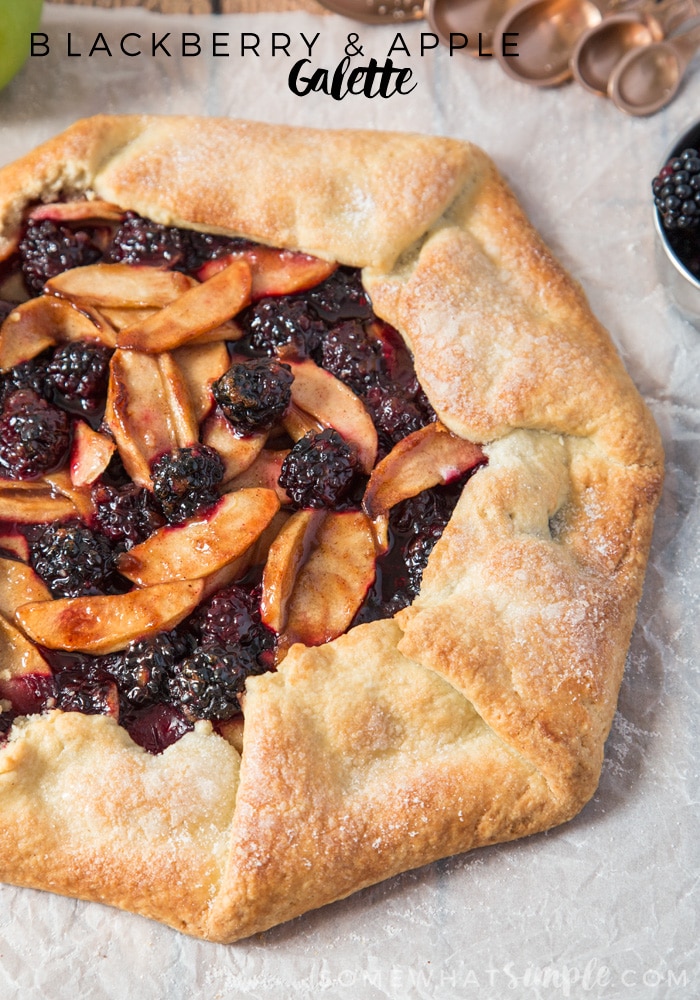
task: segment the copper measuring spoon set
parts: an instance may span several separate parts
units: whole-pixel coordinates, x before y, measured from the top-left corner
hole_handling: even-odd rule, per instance
[[[609,97],[619,109],[635,116],[651,115],[671,102],[695,53],[700,47],[700,0],[320,0],[331,11],[368,23],[401,23],[425,17],[434,33],[447,45],[456,34],[479,40],[478,49],[473,45],[460,51],[476,56],[492,52],[506,73],[518,81],[540,87],[558,86],[573,79],[591,93]],[[496,39],[508,37],[511,46],[493,45]]]

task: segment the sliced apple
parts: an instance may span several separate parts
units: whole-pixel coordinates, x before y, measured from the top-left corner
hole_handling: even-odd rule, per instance
[[[101,327],[68,301],[45,295],[27,301],[17,306],[7,317],[0,330],[0,370],[7,370],[36,356],[49,347],[71,341],[98,341],[113,349],[116,343],[116,334],[106,326]]]
[[[0,698],[7,698],[15,704],[13,696],[13,678],[29,675],[50,676],[52,672],[48,664],[35,645],[11,622],[4,615],[0,614],[0,682]]]
[[[178,299],[197,284],[193,279],[177,271],[168,271],[145,265],[113,264],[100,263],[68,270],[49,280],[45,287],[51,294],[101,308],[147,308],[152,307],[161,308]]]
[[[262,578],[261,616],[264,623],[278,633],[282,632],[286,624],[287,608],[300,567],[308,555],[318,530],[326,516],[327,511],[299,510],[291,516],[270,547]]]
[[[204,577],[204,590],[202,596],[203,601],[218,591],[243,577],[252,567],[261,565],[265,563],[271,544],[288,519],[290,514],[280,510],[271,520],[267,526],[253,543],[240,555],[215,572]]]
[[[252,273],[251,300],[255,301],[267,296],[285,295],[303,291],[315,286],[332,274],[337,265],[303,253],[262,246],[255,246],[236,251],[224,257],[205,263],[197,274],[198,278],[203,281],[209,280],[234,260],[243,258],[249,263]]]
[[[300,641],[308,645],[321,645],[344,633],[350,625],[375,577],[376,567],[374,537],[371,524],[364,512],[328,512],[316,533],[316,546],[298,571],[291,597],[287,604],[287,622],[280,643],[283,650],[293,642]]]
[[[351,389],[329,372],[319,367],[310,358],[303,361],[285,360],[290,365],[294,379],[291,390],[292,400],[296,407],[310,415],[325,427],[331,427],[338,431],[345,440],[355,446],[361,466],[366,473],[370,473],[376,460],[378,442],[376,430],[371,417],[361,400]]]
[[[25,536],[18,532],[8,531],[0,532],[0,549],[12,554],[25,563],[29,561],[30,555],[29,545]]]
[[[199,425],[190,396],[188,384],[178,364],[170,353],[165,352],[157,355],[157,361],[161,376],[164,396],[167,402],[170,421],[177,444],[180,448],[190,446],[199,440]]]
[[[52,594],[43,581],[33,569],[24,563],[0,557],[0,613],[11,620],[17,608],[28,602],[52,601]],[[0,657],[0,667],[2,662]]]
[[[33,489],[18,490],[11,488],[5,488],[4,483],[0,488],[0,521],[6,521],[20,523],[41,523],[68,518],[77,514],[76,507],[68,497],[55,495],[46,487],[38,486]]]
[[[175,349],[172,354],[186,384],[194,412],[194,417],[198,424],[210,413],[214,404],[214,398],[211,389],[211,384],[227,371],[230,364],[228,349],[223,341],[209,344],[186,346]]]
[[[72,447],[69,466],[71,482],[76,487],[90,486],[105,471],[116,448],[114,442],[108,437],[95,431],[84,421],[78,420],[74,426]]]
[[[90,519],[94,513],[94,509],[90,491],[87,487],[78,487],[73,484],[68,470],[61,470],[48,474],[43,478],[55,496],[65,497],[71,501],[80,517],[86,520]]]
[[[221,491],[226,493],[237,490],[259,487],[274,490],[281,504],[285,505],[291,503],[289,496],[279,484],[279,477],[283,461],[289,453],[289,449],[271,450],[263,449],[251,465],[244,471],[224,484]]]
[[[180,447],[178,433],[182,431],[172,414],[172,391],[165,387],[161,368],[162,358],[141,352],[116,350],[111,361],[109,386],[105,414],[105,421],[114,437],[126,471],[137,484],[147,488],[151,488],[150,465],[157,456]]]
[[[202,597],[205,583],[201,580],[172,581],[118,595],[67,598],[45,602],[27,603],[16,611],[16,620],[25,633],[45,648],[99,654],[111,653],[122,649],[131,641],[173,628],[196,608]]]
[[[91,200],[83,199],[67,202],[61,202],[47,203],[35,206],[28,212],[28,219],[35,221],[50,220],[58,222],[71,221],[85,221],[89,220],[122,221],[125,213],[118,206],[106,201],[98,199]]]
[[[292,402],[285,413],[282,418],[282,424],[287,434],[296,442],[310,432],[320,432],[324,430],[324,425]]]
[[[372,520],[382,518],[394,505],[431,487],[449,482],[485,460],[484,454],[480,446],[455,435],[439,422],[434,422],[402,439],[378,465],[371,474],[363,500],[363,507]]]
[[[279,509],[279,501],[274,491],[262,489],[250,489],[227,494],[211,509],[180,524],[159,529],[146,540],[120,556],[116,563],[121,574],[143,587],[167,580],[182,580],[200,578],[215,572],[244,553],[267,526]]]
[[[100,314],[117,332],[127,327],[142,322],[151,317],[159,310],[155,307],[147,308],[105,307],[100,309]]]
[[[202,344],[207,333],[215,330],[238,313],[250,301],[251,279],[250,268],[245,260],[235,260],[209,280],[195,286],[151,317],[119,332],[117,341],[120,348],[135,349],[151,353],[167,351],[191,342],[195,337]]]
[[[206,419],[202,428],[202,442],[218,452],[224,464],[224,482],[237,477],[250,467],[264,448],[267,436],[267,432],[259,432],[241,437],[237,436],[229,422],[218,409]]]

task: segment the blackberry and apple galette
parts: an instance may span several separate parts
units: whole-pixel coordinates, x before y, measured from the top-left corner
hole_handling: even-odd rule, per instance
[[[663,472],[657,428],[579,288],[552,259],[486,155],[466,143],[412,135],[299,129],[226,120],[129,116],[86,119],[0,172],[0,878],[10,882],[119,906],[216,942],[242,938],[410,868],[462,851],[544,830],[577,814],[596,787],[642,584]]]

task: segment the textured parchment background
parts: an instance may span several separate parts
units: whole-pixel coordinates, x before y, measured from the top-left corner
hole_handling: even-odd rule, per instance
[[[403,876],[247,942],[226,948],[196,942],[134,916],[26,890],[0,887],[0,996],[5,1000],[252,998],[263,1000],[317,996],[341,1000],[490,1000],[574,997],[631,1000],[700,998],[696,885],[700,868],[698,816],[698,698],[700,587],[698,474],[700,465],[700,333],[681,318],[668,300],[655,257],[648,183],[673,137],[700,115],[698,67],[672,107],[650,120],[627,120],[610,105],[572,87],[541,93],[507,80],[493,61],[418,55],[419,24],[403,32],[412,57],[396,55],[396,63],[413,67],[419,85],[410,96],[337,103],[321,94],[295,98],[286,87],[290,63],[305,54],[297,33],[320,34],[314,63],[333,67],[342,56],[347,33],[356,29],[366,53],[383,61],[395,32],[302,13],[239,15],[216,20],[216,29],[261,34],[261,55],[225,59],[69,58],[57,48],[69,29],[76,51],[85,51],[98,30],[115,40],[126,31],[212,31],[212,19],[48,6],[44,21],[55,52],[31,64],[0,98],[0,162],[10,160],[81,116],[99,111],[215,113],[294,123],[413,129],[476,140],[495,157],[554,251],[583,282],[595,309],[611,331],[666,440],[668,470],[646,587],[599,792],[577,820],[558,831],[448,861]],[[270,32],[283,30],[293,37],[292,58],[269,56]]]

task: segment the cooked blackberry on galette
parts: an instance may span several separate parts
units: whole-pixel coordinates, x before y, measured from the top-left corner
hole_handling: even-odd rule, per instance
[[[129,116],[86,119],[0,172],[0,877],[7,881],[119,906],[212,941],[233,942],[402,871],[461,851],[547,829],[576,814],[595,791],[643,579],[663,468],[657,428],[580,290],[552,258],[484,153],[452,139],[353,131],[325,132],[226,120]]]

